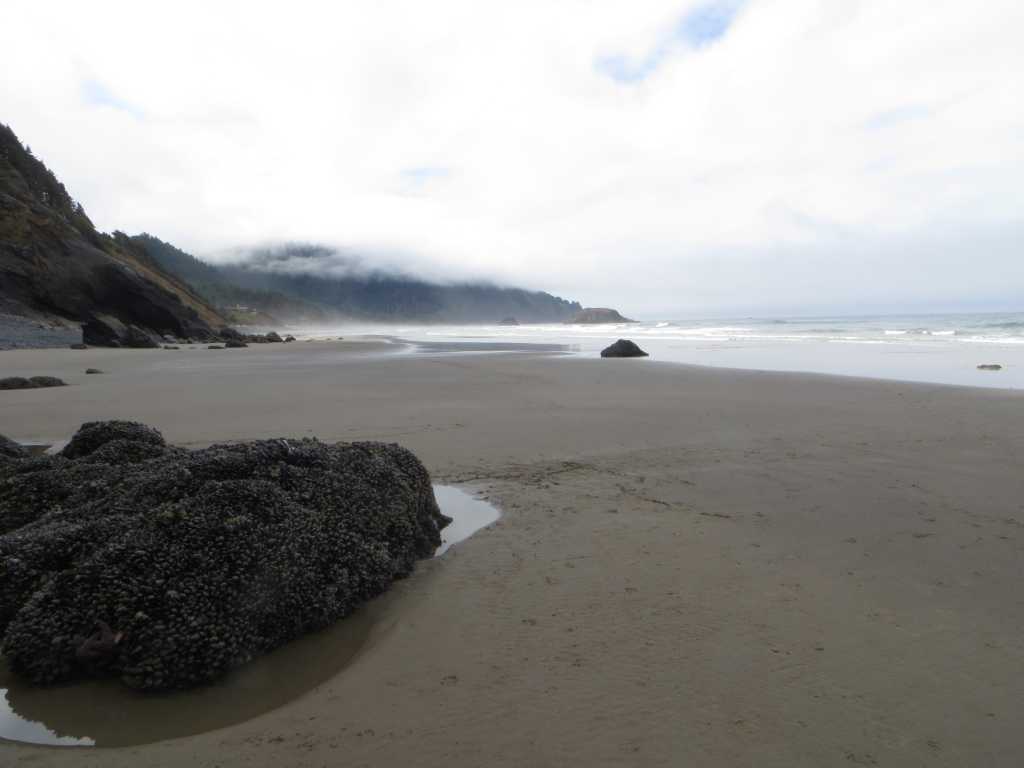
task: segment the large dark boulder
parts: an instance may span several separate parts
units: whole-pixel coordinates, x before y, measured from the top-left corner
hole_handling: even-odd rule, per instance
[[[228,326],[222,326],[218,332],[218,336],[225,341],[231,340],[238,341],[244,341],[243,335],[235,329]]]
[[[650,356],[631,340],[619,339],[619,340],[602,350],[600,354],[602,358],[644,357]]]
[[[267,342],[274,343],[282,343],[283,341],[282,337],[278,333],[271,331],[265,335]]]
[[[161,346],[160,340],[152,334],[137,326],[126,324],[113,316],[105,315],[97,315],[90,318],[82,327],[84,344],[96,346],[140,348],[157,348]]]
[[[413,454],[395,444],[363,443],[328,445],[311,439],[258,441],[191,451],[168,446],[157,431],[128,421],[85,424],[60,455],[0,461],[0,635],[10,669],[33,683],[46,684],[115,674],[131,687],[150,690],[184,688],[202,684],[303,634],[327,626],[411,572],[417,559],[430,556],[440,544],[440,531],[448,522],[437,507],[427,472]]]

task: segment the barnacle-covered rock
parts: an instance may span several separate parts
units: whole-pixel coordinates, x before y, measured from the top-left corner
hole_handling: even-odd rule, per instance
[[[135,422],[112,420],[111,421],[91,422],[84,423],[60,453],[66,458],[75,458],[86,456],[101,447],[118,440],[147,443],[162,447],[166,445],[163,436],[158,430]]]
[[[15,376],[0,379],[0,390],[15,389],[23,389],[42,388],[62,386],[66,386],[66,382],[58,378],[49,376],[33,376],[28,378]]]
[[[0,461],[4,458],[26,458],[29,454],[28,450],[18,443],[0,434]]]
[[[449,521],[438,509],[426,470],[413,454],[395,444],[363,443],[329,445],[313,440],[264,440],[192,451],[167,446],[157,430],[129,422],[86,423],[59,456],[0,460],[0,636],[11,668],[34,683],[44,684],[114,674],[131,687],[153,690],[189,687],[213,680],[227,671],[302,634],[327,626],[412,571],[416,559],[431,555],[440,543],[440,531]]]

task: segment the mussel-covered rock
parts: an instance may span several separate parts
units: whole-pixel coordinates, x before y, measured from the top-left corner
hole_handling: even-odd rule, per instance
[[[17,389],[27,389],[66,386],[66,382],[58,378],[49,376],[33,376],[28,378],[15,376],[0,379],[0,390]]]
[[[0,459],[0,638],[11,669],[32,682],[42,684],[116,674],[130,687],[151,690],[185,688],[213,680],[227,671],[298,636],[329,625],[410,572],[418,558],[430,556],[440,543],[440,531],[449,521],[438,509],[426,470],[413,454],[395,444],[363,443],[329,445],[313,440],[264,440],[191,451],[167,445],[158,431],[132,422],[95,422],[84,425],[59,456]]]
[[[3,435],[0,435],[0,461],[6,458],[27,458],[29,454],[28,450],[18,443],[10,439]]]

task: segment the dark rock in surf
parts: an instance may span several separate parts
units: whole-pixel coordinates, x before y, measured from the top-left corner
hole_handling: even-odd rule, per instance
[[[646,357],[649,355],[632,341],[624,339],[619,339],[618,341],[602,350],[600,354],[602,358],[617,358],[640,357]]]
[[[521,325],[515,317],[506,317],[497,323],[500,326],[516,326]]]
[[[413,454],[394,444],[366,443],[327,445],[314,440],[264,440],[192,451],[168,446],[158,431],[132,422],[94,422],[83,426],[60,455],[0,460],[0,634],[5,658],[13,672],[35,684],[53,684],[81,678],[117,675],[129,687],[148,690],[186,688],[202,684],[303,634],[325,627],[411,572],[417,559],[430,556],[440,543],[440,530],[449,522],[438,509],[427,472]]]

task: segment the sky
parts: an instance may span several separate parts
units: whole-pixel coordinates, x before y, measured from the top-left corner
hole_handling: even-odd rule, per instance
[[[639,317],[746,314],[802,314],[1024,309],[1024,4],[1016,0],[641,0],[556,0],[336,3],[47,1],[4,0],[4,67],[0,68],[0,116],[66,184],[101,230],[146,231],[206,259],[234,258],[248,247],[286,241],[318,242],[361,255],[367,263],[442,279],[483,279],[540,289]]]

